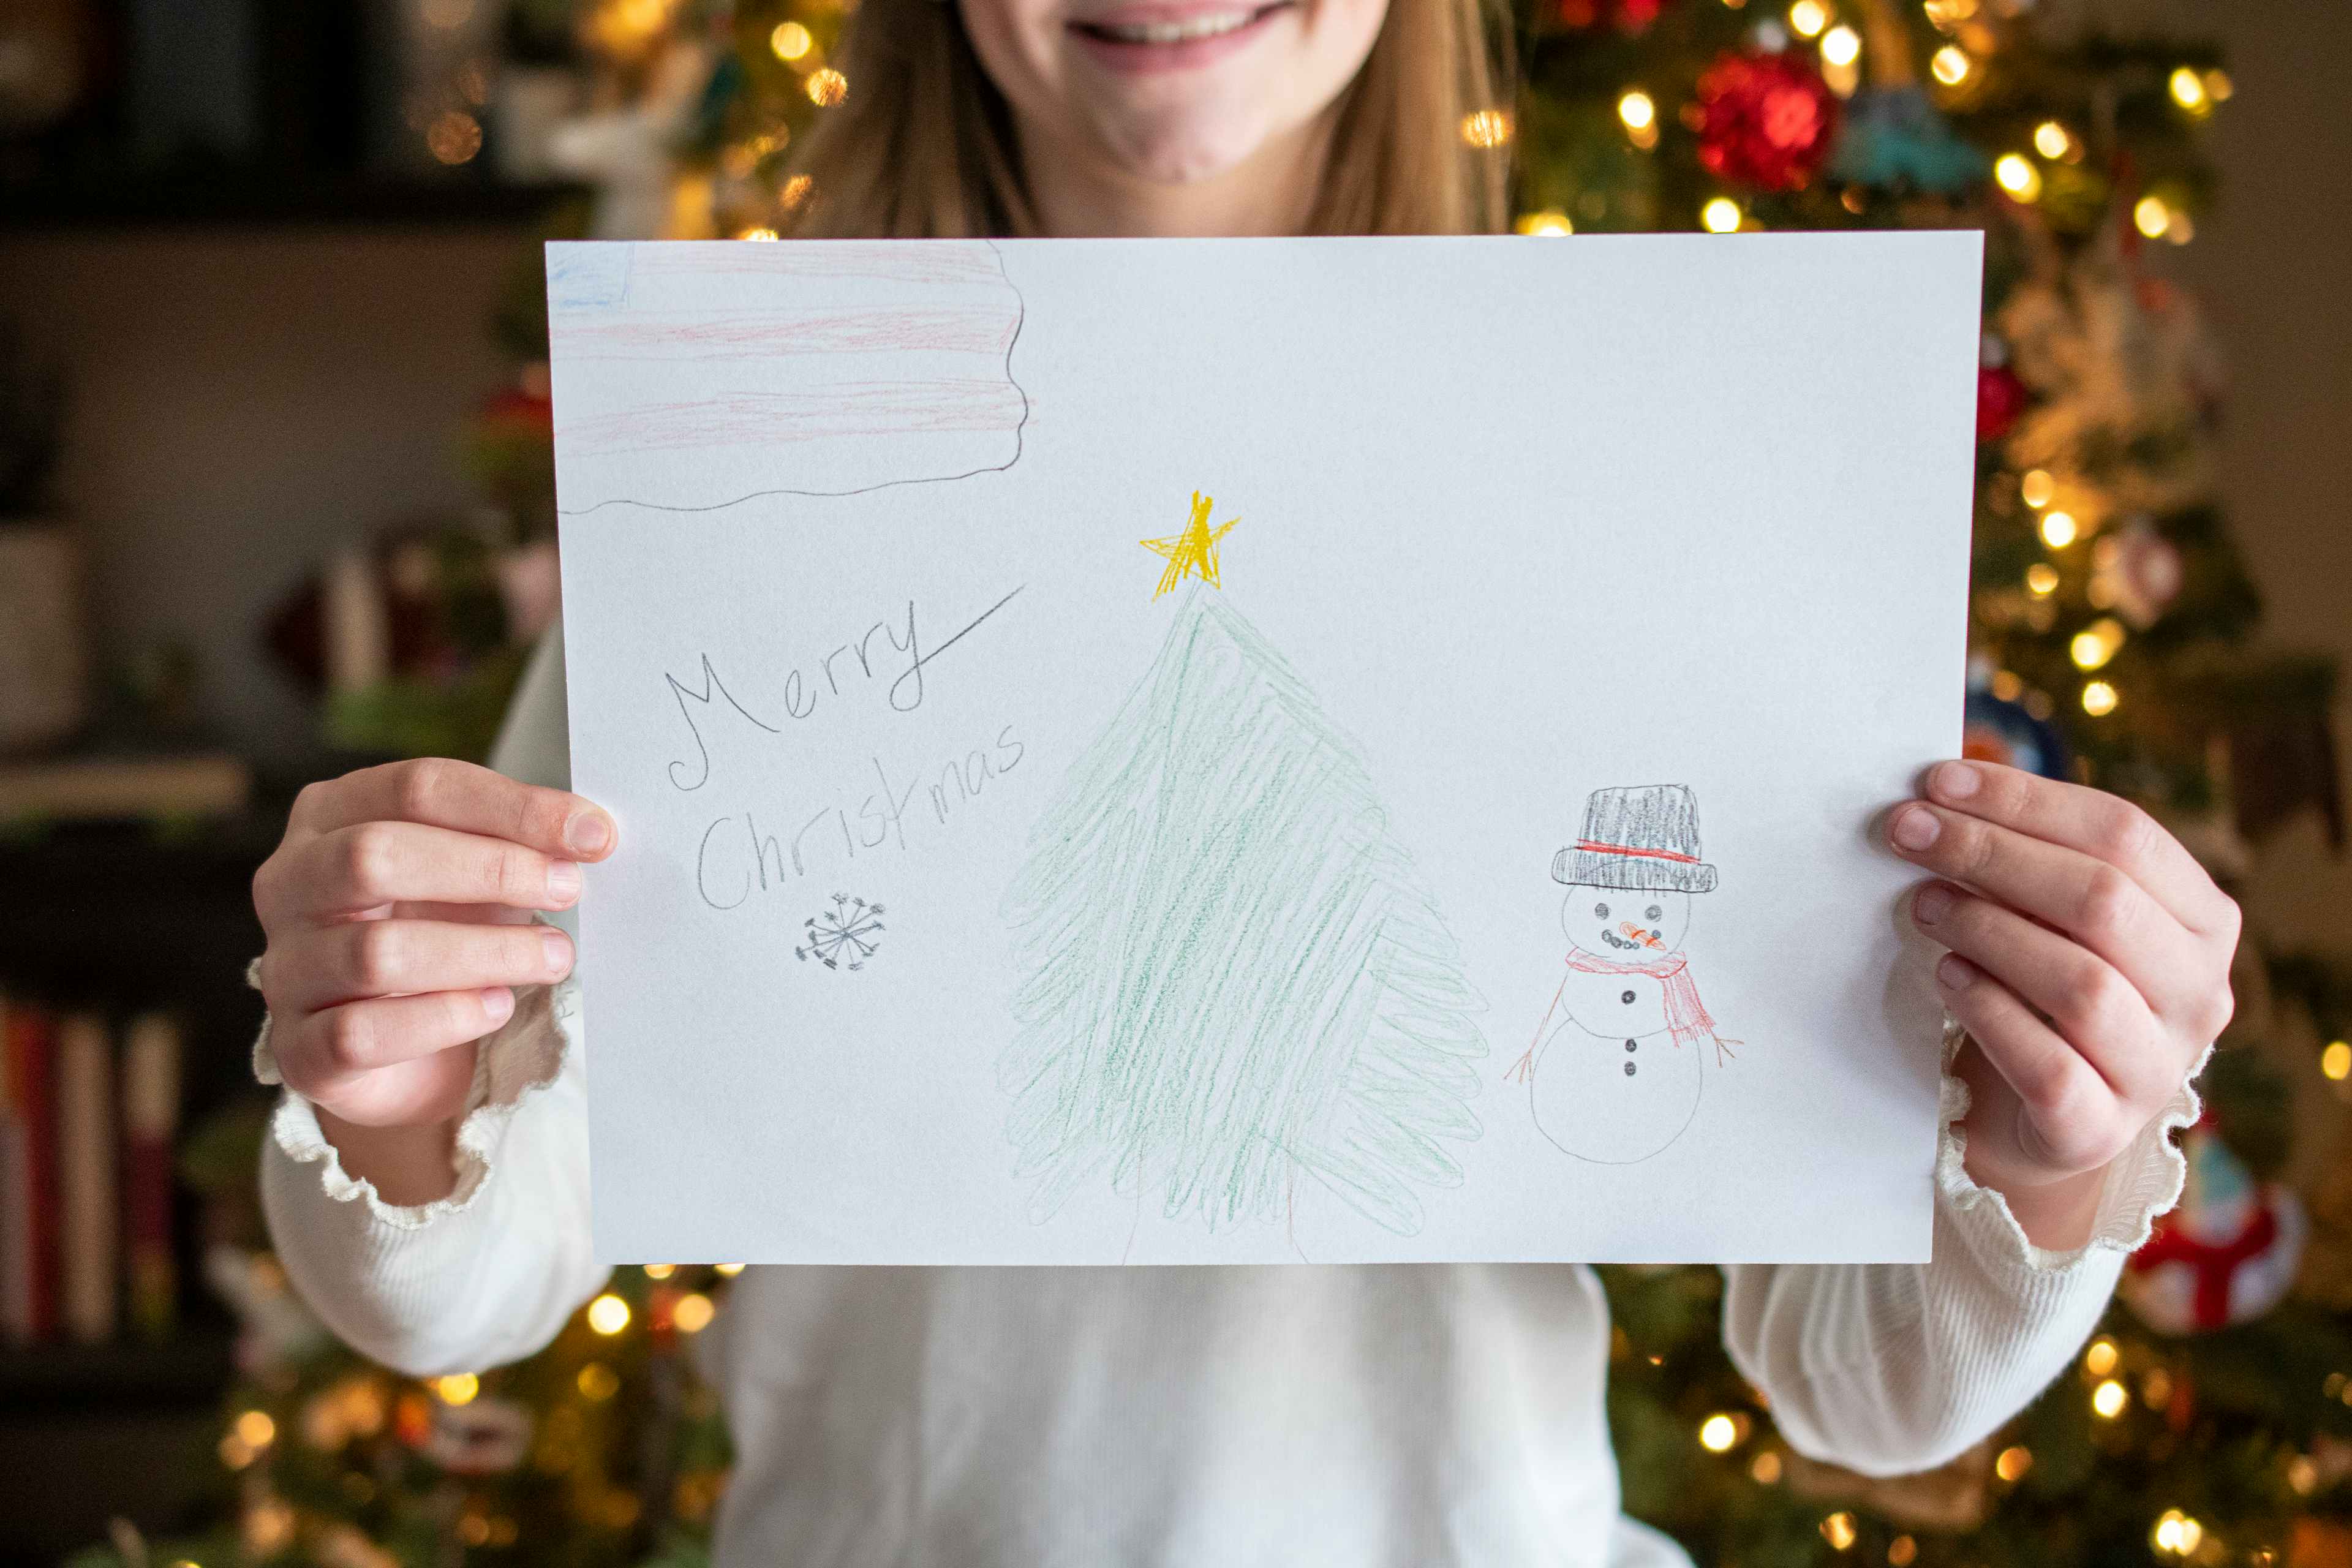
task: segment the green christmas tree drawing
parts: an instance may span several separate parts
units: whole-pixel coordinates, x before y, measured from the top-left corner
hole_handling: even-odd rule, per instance
[[[1174,538],[1143,542],[1169,559],[1158,595],[1181,593],[1173,623],[1149,671],[1068,773],[1004,902],[1023,979],[1013,1004],[1019,1031],[1000,1065],[1019,1176],[1036,1182],[1031,1216],[1041,1223],[1092,1181],[1210,1226],[1284,1218],[1304,1177],[1395,1233],[1418,1231],[1422,1189],[1458,1185],[1462,1171],[1447,1143],[1475,1140],[1481,1129],[1469,1106],[1486,1045],[1470,1016],[1482,1004],[1463,975],[1458,947],[1389,825],[1362,758],[1283,658],[1218,592],[1217,542],[1233,524],[1209,529],[1210,501],[1195,494],[1191,527]]]

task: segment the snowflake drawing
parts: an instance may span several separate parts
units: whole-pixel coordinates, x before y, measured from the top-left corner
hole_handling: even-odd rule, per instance
[[[860,970],[879,947],[878,935],[885,928],[879,917],[885,912],[882,905],[836,892],[833,898],[833,909],[806,919],[806,944],[794,947],[795,956],[803,961],[814,958],[829,969]]]

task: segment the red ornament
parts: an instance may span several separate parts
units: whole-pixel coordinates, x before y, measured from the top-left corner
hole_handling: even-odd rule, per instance
[[[1664,9],[1667,0],[1556,0],[1556,14],[1561,26],[1572,29],[1587,29],[1605,23],[1628,35],[1636,35],[1648,29]]]
[[[2031,399],[2031,393],[2019,376],[2005,364],[1979,368],[1977,405],[1977,437],[1980,443],[1999,440],[2010,431]]]
[[[1828,157],[1838,123],[1839,101],[1817,69],[1800,54],[1727,53],[1719,56],[1699,78],[1689,122],[1699,137],[1699,162],[1717,178],[1775,193],[1805,186]]]

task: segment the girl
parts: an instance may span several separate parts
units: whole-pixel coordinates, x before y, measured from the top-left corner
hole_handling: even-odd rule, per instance
[[[1610,1330],[1595,1277],[1580,1266],[1140,1269],[751,1269],[708,1342],[739,1454],[718,1529],[722,1563],[815,1564],[1676,1564],[1666,1540],[1621,1517],[1601,1400]],[[1885,821],[1888,848],[1929,874],[1908,913],[1942,945],[1940,1000],[1969,1034],[1952,1064],[1931,1265],[1727,1268],[1727,1344],[1797,1448],[1874,1474],[1934,1467],[1990,1433],[2068,1363],[2183,1171],[2165,1135],[2196,1113],[2187,1078],[2226,1019],[2238,912],[2172,837],[2118,799],[1980,763],[1945,762]],[[261,1172],[273,1235],[293,1279],[323,1319],[362,1351],[414,1374],[477,1369],[535,1352],[602,1283],[589,1253],[581,1048],[563,918],[616,829],[567,784],[562,659],[551,641],[522,687],[492,771],[440,760],[368,769],[306,790],[254,890],[268,943],[256,972],[271,1010],[256,1065],[286,1089]],[[806,235],[1181,235],[1486,231],[1503,217],[1498,166],[1456,135],[1464,113],[1501,99],[1476,0],[864,0],[841,60],[853,89],[804,149]]]

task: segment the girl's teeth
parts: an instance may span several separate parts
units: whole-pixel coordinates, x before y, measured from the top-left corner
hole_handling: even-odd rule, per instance
[[[1247,10],[1203,16],[1175,22],[1123,25],[1101,24],[1099,30],[1118,41],[1139,44],[1171,45],[1222,35],[1248,25],[1255,14]]]

